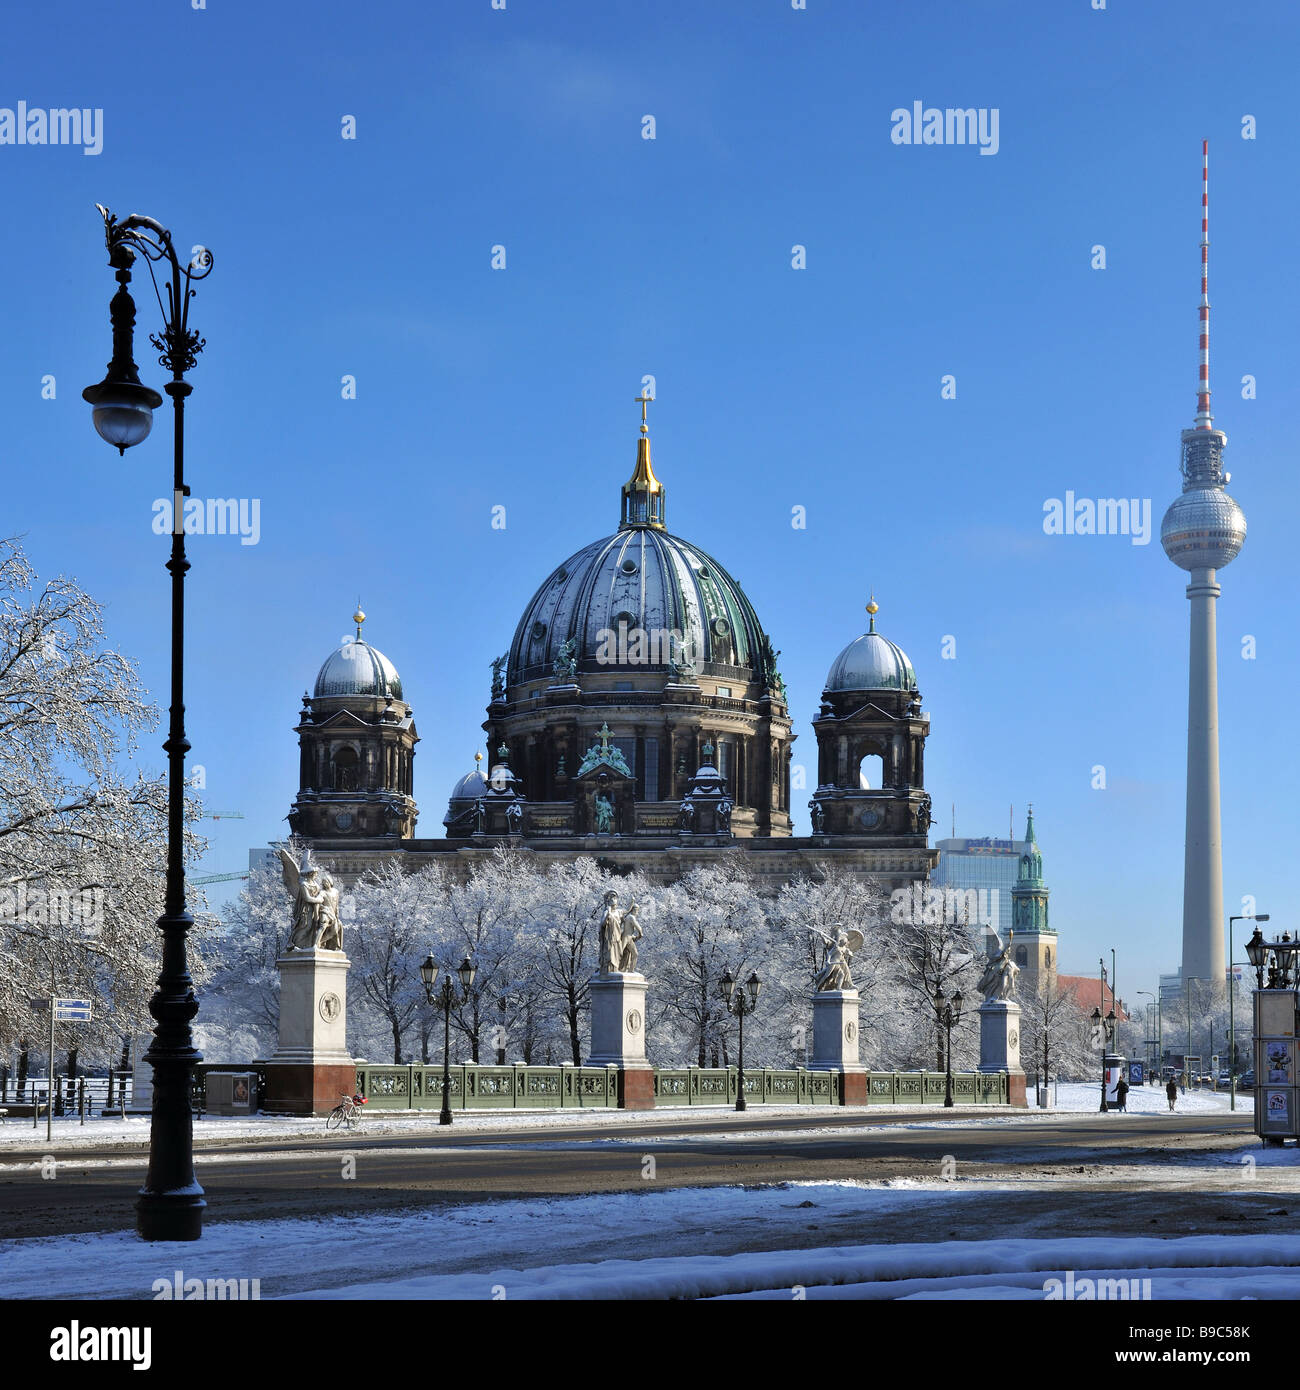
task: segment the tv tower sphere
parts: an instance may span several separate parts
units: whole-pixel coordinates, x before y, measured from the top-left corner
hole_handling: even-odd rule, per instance
[[[1247,532],[1246,518],[1237,502],[1221,487],[1191,487],[1174,500],[1166,512],[1161,525],[1161,544],[1168,558],[1184,570],[1220,569],[1232,561],[1241,551]]]

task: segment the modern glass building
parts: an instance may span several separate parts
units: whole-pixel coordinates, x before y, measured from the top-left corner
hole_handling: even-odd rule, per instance
[[[931,887],[974,890],[979,894],[980,924],[995,926],[1005,941],[1013,925],[1011,891],[1017,882],[1020,857],[1032,849],[1028,840],[985,838],[951,838],[937,841],[935,845],[940,854],[939,863],[930,876]]]

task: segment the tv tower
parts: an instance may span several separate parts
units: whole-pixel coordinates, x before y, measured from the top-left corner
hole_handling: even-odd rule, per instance
[[[1240,507],[1224,490],[1231,477],[1221,466],[1227,435],[1213,426],[1210,409],[1208,261],[1208,141],[1203,142],[1199,372],[1195,425],[1181,433],[1182,494],[1169,506],[1161,526],[1161,543],[1169,559],[1189,573],[1190,635],[1185,854],[1183,906],[1182,977],[1213,981],[1216,989],[1225,984],[1220,806],[1216,631],[1217,572],[1238,556],[1246,536],[1246,521]]]

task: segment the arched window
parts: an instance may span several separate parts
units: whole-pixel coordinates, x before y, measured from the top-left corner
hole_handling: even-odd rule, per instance
[[[355,790],[357,786],[357,769],[358,759],[356,750],[350,747],[344,747],[335,751],[333,758],[333,783],[335,791]]]
[[[1023,968],[1027,966],[1028,962],[1028,953],[1026,948],[1022,946],[1015,949],[1015,958],[1017,965]]]
[[[1044,961],[1045,967],[1050,968],[1052,964],[1050,948],[1045,950]]]
[[[877,790],[883,788],[883,761],[880,755],[868,754],[861,759],[859,769],[859,780],[861,789],[868,789]]]

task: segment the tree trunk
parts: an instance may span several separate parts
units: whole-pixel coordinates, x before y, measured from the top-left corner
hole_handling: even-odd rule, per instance
[[[390,1017],[393,1040],[394,1064],[400,1065],[402,1063],[401,1048],[401,1035],[399,1023],[395,1018]]]
[[[567,1013],[569,1028],[572,1058],[575,1065],[581,1065],[581,1043],[579,1029],[579,1012],[576,989],[571,981],[568,987],[568,1004]]]
[[[24,1095],[29,1065],[29,1053],[27,1040],[21,1039],[19,1045],[19,1049],[16,1080],[16,1098],[21,1101]]]

